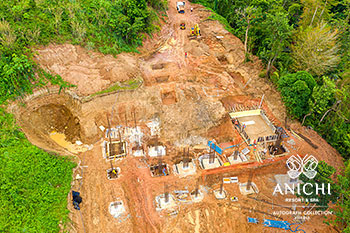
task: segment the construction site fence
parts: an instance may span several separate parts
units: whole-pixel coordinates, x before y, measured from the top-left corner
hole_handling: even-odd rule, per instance
[[[278,135],[276,134],[267,136],[259,137],[257,141],[258,142],[274,142],[278,140]]]

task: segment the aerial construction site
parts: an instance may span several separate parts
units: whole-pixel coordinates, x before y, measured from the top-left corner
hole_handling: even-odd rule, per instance
[[[176,0],[169,0],[168,19],[162,23],[160,31],[144,41],[139,54],[123,53],[115,57],[94,52],[70,44],[54,45],[38,48],[35,59],[45,69],[57,74],[77,87],[64,91],[52,87],[36,91],[24,98],[25,105],[12,104],[9,108],[29,140],[34,144],[43,149],[74,157],[79,165],[74,170],[72,191],[79,192],[82,200],[77,211],[71,203],[72,193],[67,197],[71,221],[69,232],[277,232],[294,231],[297,227],[305,232],[334,232],[332,228],[323,223],[323,216],[306,216],[301,213],[306,210],[313,210],[314,206],[287,202],[296,195],[273,194],[276,184],[299,182],[288,177],[286,162],[290,157],[311,155],[334,166],[343,164],[340,155],[315,132],[288,118],[279,94],[267,80],[259,77],[263,65],[255,56],[250,62],[245,62],[243,42],[227,31],[218,21],[207,19],[213,13],[202,6],[187,1],[179,4]],[[291,211],[288,216],[281,213]]]

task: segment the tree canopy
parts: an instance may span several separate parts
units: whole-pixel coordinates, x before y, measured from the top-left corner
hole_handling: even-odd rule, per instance
[[[308,72],[304,71],[300,71],[293,74],[288,74],[280,78],[278,82],[278,87],[281,92],[284,101],[291,115],[295,116],[300,119],[309,111],[309,100],[312,94],[313,90],[316,85],[316,83],[314,79]]]

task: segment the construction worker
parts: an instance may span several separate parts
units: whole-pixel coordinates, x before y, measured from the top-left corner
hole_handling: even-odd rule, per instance
[[[243,132],[246,126],[244,123],[242,126],[241,132]]]
[[[187,58],[187,52],[185,52],[185,58]]]

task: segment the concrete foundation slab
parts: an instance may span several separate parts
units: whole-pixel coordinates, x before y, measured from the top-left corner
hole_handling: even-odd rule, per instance
[[[168,194],[168,200],[166,203],[165,194],[158,195],[155,199],[157,206],[157,208],[156,206],[157,211],[168,210],[174,210],[178,207],[177,206],[174,196],[170,194]]]
[[[158,119],[154,119],[150,121],[151,122],[146,123],[147,127],[149,128],[151,132],[151,136],[159,135],[160,129],[160,120]]]
[[[223,189],[221,193],[220,189],[215,190],[213,191],[215,198],[219,200],[226,199],[227,195],[226,191]]]
[[[125,129],[125,137],[127,137],[130,143],[135,144],[137,143],[138,144],[141,146],[142,142],[143,133],[140,127],[137,126],[132,128],[130,127]]]
[[[202,155],[204,156],[200,156],[198,160],[199,160],[200,167],[203,169],[211,169],[219,167],[223,165],[223,163],[215,154],[215,158],[213,162],[214,163],[210,163],[210,160],[209,155]]]
[[[115,218],[118,218],[125,214],[125,209],[124,205],[122,201],[118,200],[119,201],[111,202],[109,205],[109,211],[111,215]]]
[[[166,154],[166,147],[162,146],[156,146],[152,147],[148,147],[148,154],[150,157],[165,156]]]
[[[251,182],[251,184],[250,189],[247,189],[248,183],[248,182],[246,183],[240,183],[239,185],[239,189],[241,193],[241,194],[246,195],[255,194],[253,193],[258,193],[259,191],[255,183],[253,182]]]
[[[109,141],[103,141],[102,146],[102,153],[104,158],[109,159],[122,159],[126,157],[127,153],[126,154],[126,149],[127,145],[126,142],[114,141],[113,140],[111,144]]]
[[[167,176],[170,174],[169,166],[167,164],[163,163],[162,164],[158,164],[150,166],[150,170],[151,174],[152,177]]]
[[[251,110],[231,113],[229,114],[232,120],[233,119],[238,119],[241,125],[245,125],[245,131],[251,140],[251,142],[258,139],[259,137],[263,137],[270,136],[275,134],[275,128],[268,118],[265,115],[261,109],[257,109],[255,110]]]
[[[173,168],[174,174],[179,176],[180,178],[185,177],[190,175],[194,175],[196,172],[196,166],[194,162],[192,161],[188,163],[188,167],[184,167],[184,164],[185,163],[181,162],[177,164],[173,165]]]

